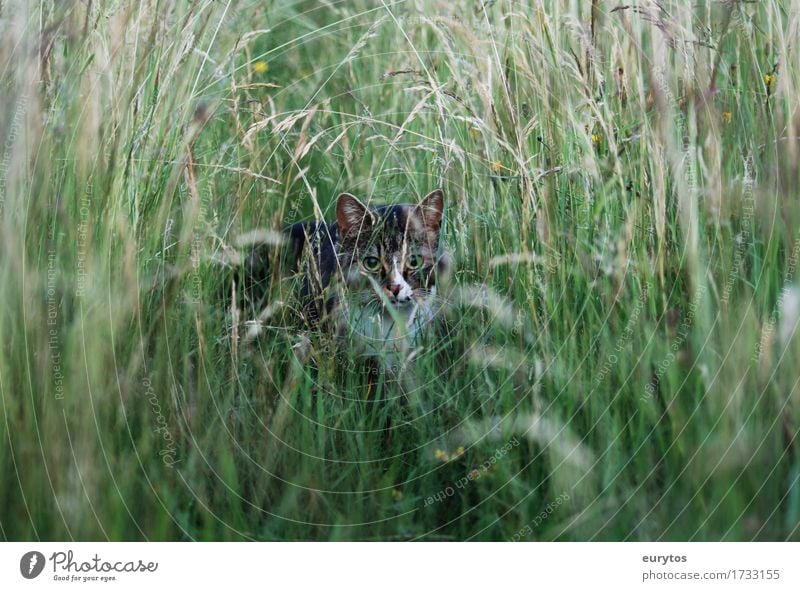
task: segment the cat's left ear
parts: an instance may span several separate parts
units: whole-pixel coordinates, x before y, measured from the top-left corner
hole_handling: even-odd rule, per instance
[[[442,189],[436,189],[427,195],[419,205],[414,208],[414,212],[421,220],[425,228],[429,231],[437,233],[439,232],[443,215],[444,203],[444,194]]]
[[[363,229],[372,225],[373,221],[372,215],[367,207],[353,195],[348,193],[341,193],[337,199],[336,212],[338,228],[343,236],[347,235],[354,231],[359,232]]]

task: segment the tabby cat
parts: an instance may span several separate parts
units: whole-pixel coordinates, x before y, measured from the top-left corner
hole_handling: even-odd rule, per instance
[[[361,355],[383,357],[393,363],[399,355],[416,344],[423,328],[429,325],[437,311],[436,278],[445,268],[445,259],[439,246],[444,206],[444,192],[438,189],[428,194],[418,205],[408,204],[368,206],[349,193],[339,195],[336,206],[336,221],[330,223],[310,221],[295,223],[284,230],[289,242],[288,266],[295,271],[303,259],[300,295],[304,320],[308,326],[332,331],[338,339],[353,345]],[[246,287],[253,298],[258,300],[263,292],[258,289],[269,281],[267,258],[262,251],[254,251],[247,262]]]

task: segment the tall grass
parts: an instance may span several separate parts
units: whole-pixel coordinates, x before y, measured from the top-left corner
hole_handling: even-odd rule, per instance
[[[404,2],[99,2],[5,2],[0,5],[0,463],[0,533],[5,539],[222,540],[259,539],[800,540],[800,464],[797,456],[800,289],[797,284],[800,169],[798,165],[800,58],[792,43],[800,31],[800,12],[786,2],[645,2],[613,10],[609,3],[411,0]],[[331,217],[337,193],[346,190],[372,202],[415,202],[438,185],[447,191],[445,242],[455,262],[444,297],[446,324],[415,353],[415,390],[404,403],[391,385],[348,369],[326,341],[291,329],[291,292],[277,289],[266,312],[241,303],[235,268],[244,239],[303,218]]]

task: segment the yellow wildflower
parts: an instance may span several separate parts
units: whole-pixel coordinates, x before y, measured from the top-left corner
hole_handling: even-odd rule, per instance
[[[771,88],[774,83],[775,83],[777,79],[777,75],[773,73],[768,74],[764,75],[764,81],[765,85],[769,88]]]
[[[253,71],[258,74],[262,74],[267,72],[269,68],[268,62],[264,61],[258,61],[253,64]]]
[[[729,111],[723,111],[722,116],[723,122],[727,124],[731,123],[732,119],[732,113]]]
[[[447,453],[440,449],[436,449],[435,453],[434,455],[435,459],[442,461],[446,461],[450,458],[449,457]]]
[[[500,171],[500,170],[504,168],[501,162],[499,161],[494,161],[491,166],[491,170],[496,173]]]
[[[598,133],[594,133],[593,135],[592,133],[591,139],[594,144],[600,144],[602,140],[602,135]]]

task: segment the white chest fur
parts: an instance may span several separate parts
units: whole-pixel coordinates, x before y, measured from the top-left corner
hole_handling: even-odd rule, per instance
[[[435,300],[435,291],[423,300],[412,300],[403,305],[393,305],[365,307],[358,305],[344,305],[342,311],[341,334],[364,355],[380,357],[385,356],[395,357],[399,354],[403,355],[416,346],[425,330],[432,322],[435,310],[431,302]]]

